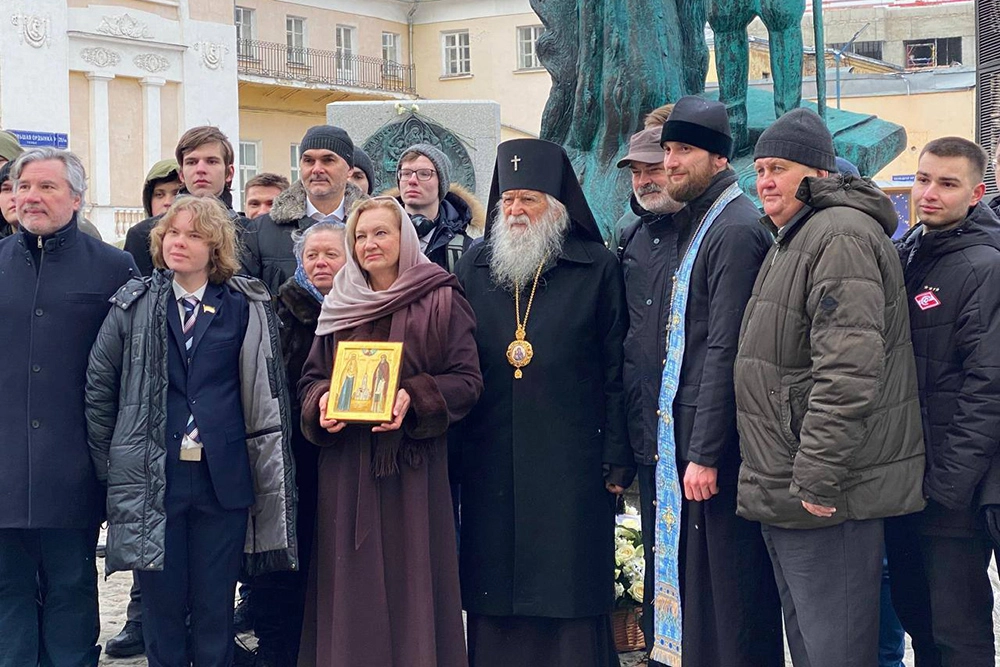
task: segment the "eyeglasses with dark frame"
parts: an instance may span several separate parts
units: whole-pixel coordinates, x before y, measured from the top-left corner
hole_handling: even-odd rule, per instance
[[[437,173],[434,169],[420,169],[416,170],[406,169],[402,169],[397,172],[397,177],[398,181],[407,181],[411,176],[416,175],[418,181],[427,182]]]

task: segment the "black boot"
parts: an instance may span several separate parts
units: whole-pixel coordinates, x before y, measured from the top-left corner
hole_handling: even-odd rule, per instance
[[[114,637],[109,640],[105,647],[105,652],[109,657],[121,658],[134,656],[143,654],[145,650],[141,623],[134,621],[127,621],[121,631]]]

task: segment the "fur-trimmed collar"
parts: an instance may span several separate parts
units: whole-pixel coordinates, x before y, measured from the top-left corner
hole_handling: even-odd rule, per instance
[[[478,200],[474,194],[459,184],[453,182],[449,189],[449,194],[462,200],[468,207],[471,213],[471,220],[466,229],[467,235],[472,238],[476,238],[481,237],[485,228],[486,216],[486,210],[482,203]],[[378,196],[389,196],[400,200],[400,192],[397,186],[383,192]]]
[[[278,225],[285,225],[297,223],[301,219],[306,216],[306,202],[307,194],[301,179],[277,197],[270,212],[271,220]],[[348,181],[345,188],[345,201],[344,206],[345,216],[349,214],[356,202],[368,197],[353,184]]]
[[[315,325],[318,320],[322,305],[291,277],[279,289],[278,298],[284,305],[296,320],[305,325]]]

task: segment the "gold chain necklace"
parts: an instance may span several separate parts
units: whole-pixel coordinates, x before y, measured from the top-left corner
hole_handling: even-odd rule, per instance
[[[536,272],[523,321],[521,320],[520,313],[519,297],[521,289],[519,284],[515,283],[514,289],[516,325],[515,340],[510,343],[507,349],[506,355],[509,363],[515,367],[514,378],[519,380],[524,376],[521,369],[529,364],[533,356],[533,347],[526,339],[526,327],[540,278],[546,260],[544,256]]]

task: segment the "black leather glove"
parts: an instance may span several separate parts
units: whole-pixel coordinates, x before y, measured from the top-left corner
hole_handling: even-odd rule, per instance
[[[984,505],[984,518],[987,531],[995,546],[1000,549],[1000,505],[996,504]]]

